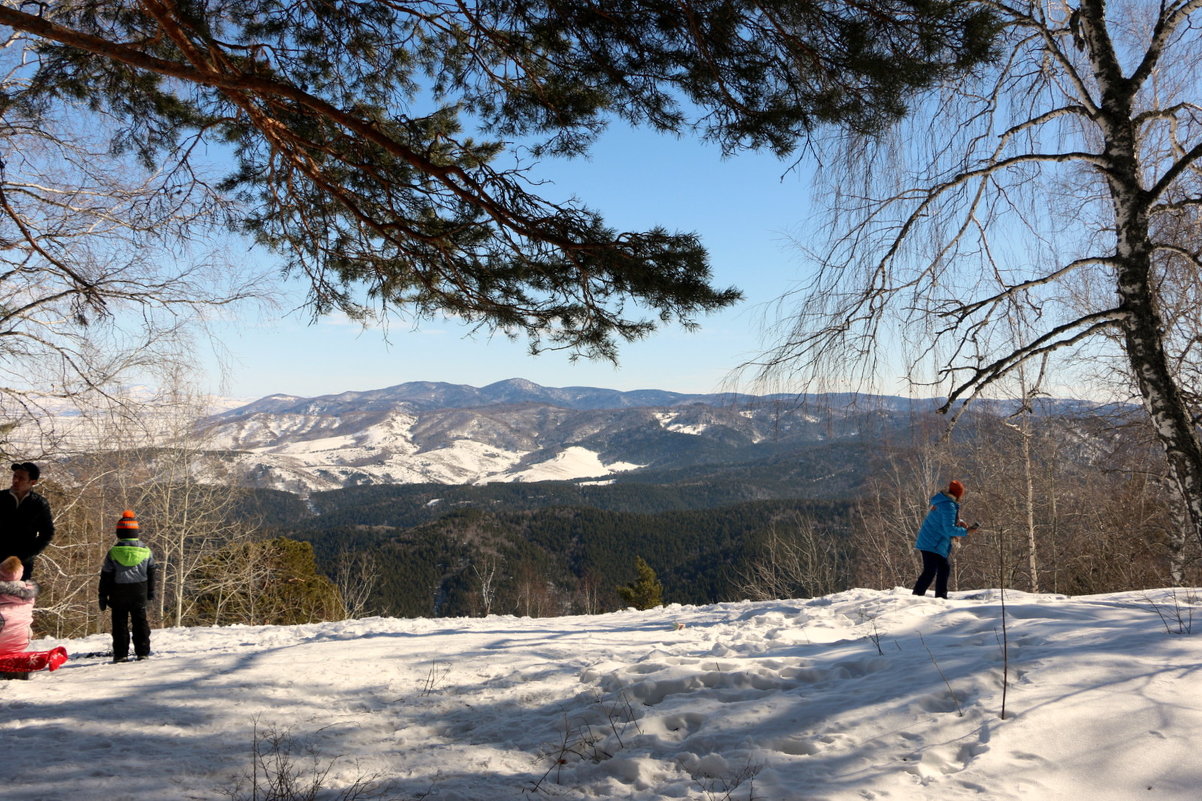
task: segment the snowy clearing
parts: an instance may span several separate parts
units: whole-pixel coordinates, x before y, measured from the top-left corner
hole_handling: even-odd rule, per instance
[[[560,618],[382,619],[285,627],[235,627],[155,630],[152,660],[115,665],[93,653],[108,650],[107,634],[71,641],[39,640],[34,649],[63,645],[77,656],[56,672],[0,683],[0,734],[5,752],[3,798],[13,801],[60,799],[216,799],[233,788],[249,798],[250,749],[273,733],[292,735],[296,770],[312,767],[298,755],[311,748],[330,795],[372,777],[383,779],[389,798],[494,801],[501,799],[663,799],[801,801],[1006,799],[1195,801],[1202,796],[1202,641],[1199,591],[1165,590],[1075,598],[1007,592],[1005,599],[1010,681],[1002,720],[1002,604],[997,590],[954,594],[950,601],[914,597],[900,590],[853,590],[819,599],[668,608]]]

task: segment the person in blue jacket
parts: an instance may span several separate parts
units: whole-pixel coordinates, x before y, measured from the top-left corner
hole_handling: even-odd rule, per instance
[[[913,588],[913,595],[924,595],[933,579],[935,583],[935,595],[939,598],[947,598],[950,563],[949,559],[953,538],[962,537],[979,528],[976,524],[969,526],[962,522],[959,517],[960,499],[964,492],[964,485],[958,480],[952,480],[946,489],[934,495],[930,501],[930,508],[917,535],[915,546],[923,558],[923,568]]]

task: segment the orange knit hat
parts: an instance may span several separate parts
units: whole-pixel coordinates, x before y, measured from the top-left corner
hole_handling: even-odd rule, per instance
[[[116,532],[118,536],[125,534],[137,534],[139,527],[138,522],[133,511],[128,509],[123,512],[121,519],[116,523]]]
[[[948,486],[947,493],[953,497],[958,501],[962,496],[964,492],[964,486],[959,480],[952,480]]]

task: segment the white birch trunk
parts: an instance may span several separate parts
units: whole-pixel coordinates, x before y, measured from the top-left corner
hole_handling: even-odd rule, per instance
[[[1104,0],[1083,0],[1079,8],[1080,27],[1101,94],[1095,118],[1104,141],[1105,174],[1114,208],[1116,287],[1123,312],[1120,322],[1124,348],[1145,407],[1168,460],[1171,475],[1189,516],[1192,528],[1202,543],[1202,445],[1168,357],[1163,334],[1165,327],[1157,301],[1153,269],[1153,248],[1149,224],[1149,205],[1153,200],[1142,183],[1139,156],[1139,123],[1135,120],[1134,103],[1139,81],[1125,75],[1106,27]]]

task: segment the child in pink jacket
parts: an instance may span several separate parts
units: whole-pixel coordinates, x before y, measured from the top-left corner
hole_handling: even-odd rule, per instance
[[[15,556],[11,556],[0,562],[0,653],[20,652],[26,650],[30,643],[34,605],[38,589],[32,581],[21,581],[23,566],[20,559]]]

